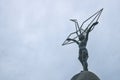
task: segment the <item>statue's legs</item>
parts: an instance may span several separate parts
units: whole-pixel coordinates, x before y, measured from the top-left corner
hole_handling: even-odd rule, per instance
[[[86,60],[84,61],[83,59],[83,63],[82,63],[84,71],[88,71],[88,64]]]
[[[78,58],[80,61],[83,67],[84,72],[85,71],[88,71],[88,65],[87,61],[88,57],[88,52],[86,48],[82,49],[80,49],[79,54],[79,58]]]

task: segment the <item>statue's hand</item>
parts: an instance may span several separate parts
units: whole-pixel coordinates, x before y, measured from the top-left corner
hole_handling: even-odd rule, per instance
[[[97,25],[99,22],[95,22],[91,25],[93,26]]]
[[[69,41],[72,39],[68,38],[66,39]]]

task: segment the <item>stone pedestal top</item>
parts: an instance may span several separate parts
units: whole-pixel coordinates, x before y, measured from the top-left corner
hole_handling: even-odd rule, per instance
[[[92,72],[88,71],[81,71],[81,72],[72,77],[72,79],[70,80],[100,80],[97,76],[97,75]]]

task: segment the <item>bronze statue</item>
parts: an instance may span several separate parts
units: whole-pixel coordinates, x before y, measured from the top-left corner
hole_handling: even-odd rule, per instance
[[[71,19],[71,21],[75,22],[76,30],[75,32],[71,33],[68,37],[64,42],[62,45],[71,44],[72,43],[76,43],[78,45],[79,49],[79,57],[78,58],[81,63],[83,67],[84,72],[85,71],[88,71],[88,65],[87,61],[88,57],[88,52],[86,47],[88,39],[89,34],[94,28],[98,23],[98,20],[100,16],[103,9],[101,9],[101,10],[97,12],[89,18],[83,22],[83,23],[80,28],[79,25],[76,19]],[[90,22],[86,28],[87,29],[84,29],[82,28],[84,23],[86,22],[91,18],[93,17],[92,21]],[[77,34],[76,35],[74,38],[70,38],[71,34],[72,36],[73,34]]]
[[[84,71],[88,71],[88,67],[87,69],[88,65],[87,61],[88,57],[88,52],[86,48],[87,43],[88,39],[88,37],[89,33],[94,26],[98,24],[98,22],[97,22],[93,23],[93,24],[88,30],[86,33],[86,35],[83,35],[82,33],[76,37],[80,38],[79,39],[79,41],[78,41],[74,39],[69,38],[66,40],[70,41],[70,40],[78,44],[79,48],[79,55],[78,59],[79,59],[83,67]]]

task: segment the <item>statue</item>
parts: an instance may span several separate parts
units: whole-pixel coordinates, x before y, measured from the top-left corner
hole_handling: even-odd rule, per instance
[[[86,47],[88,39],[89,34],[94,28],[98,23],[98,20],[100,16],[103,9],[101,9],[101,10],[97,12],[82,23],[81,27],[79,27],[79,25],[76,19],[69,19],[74,22],[75,22],[76,31],[70,34],[67,39],[66,39],[62,45],[68,45],[66,44],[76,43],[78,45],[79,49],[79,57],[78,58],[81,63],[83,67],[83,71],[88,71],[88,65],[87,61],[88,57],[88,51]],[[82,28],[84,23],[88,21],[90,19],[93,18],[92,20],[85,29]],[[73,38],[69,38],[71,37],[71,35],[75,34],[77,35]]]
[[[78,44],[79,50],[79,55],[78,59],[79,59],[83,67],[84,72],[85,71],[88,71],[88,65],[87,61],[88,57],[88,52],[86,47],[88,39],[89,32],[93,30],[92,29],[96,24],[97,26],[98,22],[94,22],[96,23],[93,23],[91,27],[90,27],[86,33],[86,35],[83,35],[82,33],[79,35],[76,36],[79,38],[79,41],[78,41],[74,39],[68,38],[67,41],[71,41],[70,40]]]

